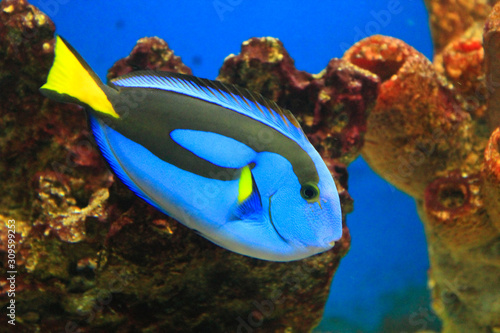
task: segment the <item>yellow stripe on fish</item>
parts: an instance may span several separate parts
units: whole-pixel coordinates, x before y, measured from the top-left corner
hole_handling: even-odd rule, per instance
[[[238,202],[241,203],[247,199],[252,193],[253,186],[253,182],[251,172],[249,166],[245,166],[241,171],[241,175],[239,181]]]

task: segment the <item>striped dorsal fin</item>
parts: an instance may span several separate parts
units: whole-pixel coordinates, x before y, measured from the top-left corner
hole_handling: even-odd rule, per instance
[[[174,92],[197,98],[216,104],[252,118],[274,128],[283,134],[301,145],[308,141],[299,124],[289,110],[281,108],[274,102],[258,94],[232,84],[225,84],[219,81],[214,81],[193,76],[175,73],[160,71],[154,71],[144,70],[130,73],[111,80],[111,84],[118,87],[134,87],[158,89]]]

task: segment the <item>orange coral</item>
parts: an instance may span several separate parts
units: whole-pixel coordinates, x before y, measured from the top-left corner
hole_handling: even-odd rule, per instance
[[[388,37],[374,36],[361,41],[353,46],[343,58],[380,76],[383,81],[375,105],[368,118],[368,129],[365,139],[366,143],[362,150],[363,156],[374,170],[383,175],[397,187],[415,197],[421,199],[426,185],[434,179],[436,175],[459,167],[470,149],[470,115],[462,111],[453,91],[445,81],[435,73],[433,65],[420,53],[400,40]]]
[[[429,12],[431,28],[436,51],[439,52],[454,39],[461,36],[476,22],[486,19],[491,10],[492,6],[497,0],[425,0]]]
[[[452,83],[455,89],[462,95],[473,96],[480,93],[484,94],[482,90],[481,84],[484,80],[483,68],[484,52],[481,39],[476,37],[460,39],[451,43],[444,49],[442,53],[438,54],[435,59],[436,68],[439,73],[444,74],[448,81]]]
[[[402,42],[388,37],[376,36],[360,41],[344,54],[344,59],[371,71],[380,77],[382,82],[376,104],[368,118],[363,155],[373,169],[399,188],[414,197],[426,231],[431,265],[429,281],[432,291],[434,308],[443,321],[443,333],[483,333],[500,331],[500,217],[500,128],[493,131],[500,123],[500,95],[495,93],[500,81],[500,25],[500,5],[496,6],[486,24],[483,49],[475,20],[486,17],[484,11],[490,7],[485,1],[476,1],[480,6],[475,7],[464,2],[449,1],[428,1],[438,52],[434,66],[419,53]],[[439,22],[437,12],[445,19]]]
[[[497,232],[493,227],[484,207],[480,190],[481,188],[481,180],[477,175],[469,176],[463,176],[458,172],[451,172],[444,177],[438,178],[428,185],[425,191],[425,198],[424,209],[428,232],[428,237],[436,241],[442,242],[449,247],[449,251],[454,252],[484,244],[497,237]]]

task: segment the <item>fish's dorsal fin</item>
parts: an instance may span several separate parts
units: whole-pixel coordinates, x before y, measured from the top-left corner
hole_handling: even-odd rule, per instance
[[[161,71],[145,70],[130,73],[111,80],[110,81],[111,85],[118,87],[136,87],[158,89],[174,92],[201,99],[227,108],[252,118],[274,128],[283,134],[296,141],[300,144],[307,142],[307,139],[296,119],[289,110],[279,107],[275,102],[263,97],[259,94],[238,86],[188,75]]]

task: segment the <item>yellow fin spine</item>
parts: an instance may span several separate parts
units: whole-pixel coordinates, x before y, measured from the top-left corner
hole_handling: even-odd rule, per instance
[[[253,181],[250,168],[248,165],[242,168],[240,177],[239,181],[238,202],[239,203],[241,203],[247,199],[252,194],[253,188]]]

